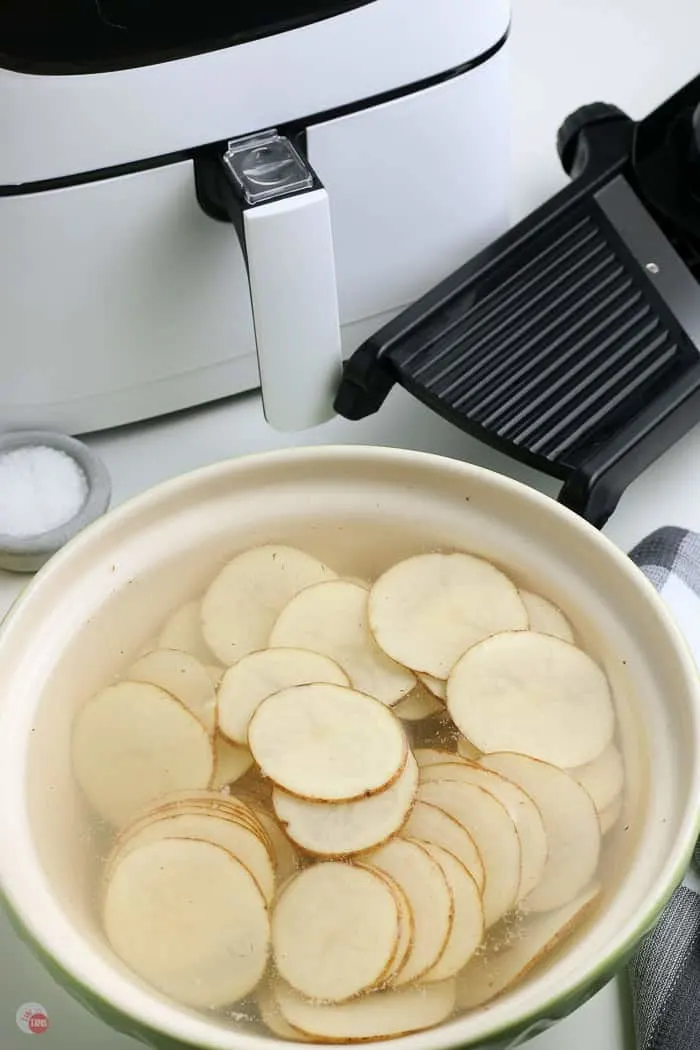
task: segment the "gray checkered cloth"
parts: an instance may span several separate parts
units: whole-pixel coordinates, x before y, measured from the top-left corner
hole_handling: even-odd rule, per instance
[[[642,943],[629,967],[634,1019],[638,1050],[700,1050],[700,896],[688,885],[683,885],[676,892],[664,911],[658,924]],[[656,531],[640,543],[630,555],[666,601],[686,636],[700,666],[700,535],[678,528],[668,527]],[[694,862],[700,870],[700,845],[696,848]]]

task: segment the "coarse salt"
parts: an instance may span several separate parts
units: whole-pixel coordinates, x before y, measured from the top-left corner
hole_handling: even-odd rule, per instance
[[[80,465],[65,452],[46,446],[37,445],[18,448],[0,453],[0,535],[31,538],[62,526],[75,517],[85,502],[88,491],[87,479]]]

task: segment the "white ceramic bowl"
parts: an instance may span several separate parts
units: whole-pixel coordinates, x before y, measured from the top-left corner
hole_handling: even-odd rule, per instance
[[[693,662],[666,609],[642,574],[598,532],[555,502],[501,476],[454,461],[409,452],[361,447],[332,447],[270,454],[227,462],[169,482],[126,504],[86,530],[43,569],[12,609],[0,636],[0,884],[9,910],[24,936],[69,990],[110,1023],[160,1047],[174,1040],[199,1047],[233,1050],[283,1044],[217,1018],[206,1019],[161,997],[122,966],[104,943],[96,916],[96,841],[86,830],[85,806],[72,781],[69,756],[72,718],[87,697],[110,680],[156,629],[166,613],[198,593],[228,557],[243,547],[277,539],[306,547],[349,575],[369,577],[408,553],[439,547],[463,548],[498,560],[522,582],[549,595],[569,612],[586,646],[602,660],[616,695],[627,769],[627,798],[622,830],[608,859],[602,903],[591,920],[541,970],[487,1008],[394,1043],[396,1050],[426,1050],[483,1045],[514,1046],[572,1009],[608,979],[651,925],[682,875],[698,832],[700,789],[700,691]]]

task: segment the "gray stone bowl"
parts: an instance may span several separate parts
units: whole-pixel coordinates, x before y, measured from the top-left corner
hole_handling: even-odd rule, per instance
[[[82,470],[87,482],[87,496],[78,513],[69,521],[54,529],[29,537],[8,536],[0,532],[0,569],[21,573],[34,573],[55,553],[84,528],[103,514],[108,509],[111,497],[111,481],[106,468],[98,456],[79,440],[59,433],[39,431],[20,430],[0,434],[0,454],[21,448],[41,446],[55,449],[69,455]]]

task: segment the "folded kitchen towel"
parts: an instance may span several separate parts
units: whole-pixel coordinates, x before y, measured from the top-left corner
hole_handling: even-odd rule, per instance
[[[638,1050],[700,1050],[700,895],[687,883],[698,880],[690,877],[676,892],[665,909],[658,924],[642,943],[629,966],[634,1019]],[[700,668],[700,534],[673,527],[666,527],[654,532],[635,547],[630,556],[655,586],[669,607],[686,637]],[[694,865],[700,869],[700,845],[695,852]]]

